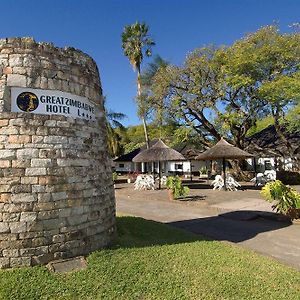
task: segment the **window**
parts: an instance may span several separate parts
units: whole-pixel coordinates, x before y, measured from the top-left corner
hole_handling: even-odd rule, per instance
[[[179,170],[182,171],[183,169],[183,164],[175,164],[175,170]]]
[[[120,163],[119,166],[119,168],[124,168],[124,163]]]
[[[268,160],[267,160],[264,162],[265,166],[265,170],[272,170],[272,166],[270,161]]]

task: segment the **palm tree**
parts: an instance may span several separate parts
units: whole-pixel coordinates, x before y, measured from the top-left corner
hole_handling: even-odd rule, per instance
[[[107,134],[108,149],[111,156],[113,158],[121,154],[122,150],[122,147],[120,143],[121,139],[120,132],[125,132],[125,128],[121,122],[120,121],[127,117],[126,116],[126,115],[122,113],[117,113],[113,111],[109,110],[105,107],[106,126]],[[115,129],[119,129],[118,131]]]
[[[164,71],[168,66],[169,62],[165,60],[158,55],[153,57],[153,61],[149,63],[142,73],[141,76],[141,81],[143,89],[142,93],[144,98],[146,99],[145,108],[148,111],[154,111],[154,118],[157,122],[160,129],[160,138],[162,134],[161,130],[162,130],[164,114],[164,99],[158,99],[154,94],[152,90],[153,82],[157,73],[160,71]]]
[[[147,129],[146,118],[146,111],[144,108],[142,97],[142,93],[140,76],[141,72],[141,66],[144,56],[150,57],[152,53],[151,52],[151,47],[155,45],[154,41],[152,39],[148,34],[149,27],[144,23],[135,22],[134,24],[125,26],[122,35],[122,46],[125,56],[128,57],[129,61],[133,68],[137,73],[137,92],[138,114],[142,121],[144,129],[146,144],[149,149],[149,141]]]

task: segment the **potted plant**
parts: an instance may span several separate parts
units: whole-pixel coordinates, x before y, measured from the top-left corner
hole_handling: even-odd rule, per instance
[[[132,179],[131,178],[130,173],[128,173],[127,182],[127,183],[131,183]]]
[[[169,195],[169,199],[171,200],[178,199],[176,198],[187,196],[189,193],[189,188],[182,185],[182,182],[178,175],[174,176],[171,176],[167,177],[166,186],[168,190]]]
[[[199,170],[200,178],[207,178],[207,173],[208,175],[207,168],[205,167],[203,167]]]
[[[114,188],[115,186],[116,180],[118,179],[118,175],[117,172],[113,172],[112,175],[113,182],[114,184]]]
[[[285,185],[279,180],[275,180],[277,181],[267,183],[262,189],[261,193],[266,199],[268,201],[273,204],[272,206],[273,210],[286,216],[291,220],[298,219],[300,218],[300,194],[294,189],[287,185]]]

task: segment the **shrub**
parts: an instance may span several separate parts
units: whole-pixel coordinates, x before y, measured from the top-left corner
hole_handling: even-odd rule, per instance
[[[189,193],[189,188],[182,185],[182,182],[178,175],[174,176],[170,176],[167,178],[166,187],[170,190],[171,190],[173,195],[175,199],[181,197],[187,196]]]
[[[112,175],[113,182],[115,183],[118,178],[118,176],[117,172],[113,172]]]
[[[270,182],[265,185],[262,189],[261,194],[265,197],[268,202],[273,203],[272,207],[276,212],[281,213],[288,216],[292,219],[299,218],[300,200],[300,194],[294,189],[289,186],[283,184],[279,179],[274,182]]]
[[[207,175],[208,172],[206,167],[202,167],[199,171],[200,175]]]

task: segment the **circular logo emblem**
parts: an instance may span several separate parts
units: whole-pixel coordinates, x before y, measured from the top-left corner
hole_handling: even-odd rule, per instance
[[[17,98],[17,105],[19,109],[25,112],[30,112],[35,111],[39,104],[39,102],[38,98],[34,93],[30,92],[24,92],[20,94],[19,94]]]

